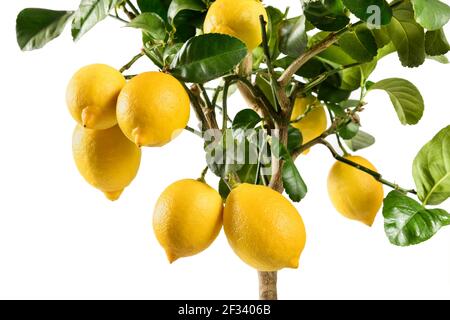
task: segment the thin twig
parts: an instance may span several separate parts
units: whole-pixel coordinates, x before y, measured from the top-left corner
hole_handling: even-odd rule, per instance
[[[130,69],[139,59],[145,55],[144,51],[141,51],[140,53],[135,56],[126,64],[120,69],[121,74],[122,73]]]
[[[186,125],[185,130],[190,132],[201,138],[203,138],[203,137],[202,133],[198,131],[191,127],[187,126]]]
[[[202,84],[198,84],[199,87],[202,92],[203,96],[204,99],[207,105],[210,109],[213,109],[214,107],[214,105],[211,101],[205,88]]]
[[[127,24],[130,22],[126,20],[118,16],[119,15],[108,14],[108,16],[124,23]]]
[[[132,11],[136,16],[140,15],[140,12],[139,11],[130,0],[127,0],[126,2],[130,7]]]

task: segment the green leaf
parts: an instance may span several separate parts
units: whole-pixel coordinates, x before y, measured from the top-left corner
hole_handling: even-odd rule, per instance
[[[280,24],[279,31],[279,45],[280,51],[288,56],[297,57],[303,53],[307,47],[308,41],[306,33],[305,24],[305,16],[301,16],[299,17],[285,20]]]
[[[176,55],[182,47],[184,45],[181,43],[174,43],[176,44],[166,46],[164,49],[163,56],[164,63],[167,65],[170,65]]]
[[[372,61],[377,54],[378,48],[376,41],[371,31],[365,27],[359,27],[349,32],[347,32],[340,37],[338,43],[342,50],[344,51],[351,57],[358,62],[368,62]]]
[[[74,18],[72,24],[72,36],[74,41],[78,40],[99,22],[105,19],[112,8],[113,9],[121,0],[82,0],[77,11],[75,13]]]
[[[321,100],[328,102],[334,103],[338,103],[348,99],[350,96],[352,91],[350,90],[346,90],[338,88],[335,86],[327,82],[325,82],[320,85],[318,92],[318,99]]]
[[[271,81],[266,77],[269,77],[262,73],[258,73],[256,76],[255,81],[256,85],[261,91],[271,104],[271,105],[275,110],[277,107],[276,98],[273,89],[271,85]]]
[[[345,125],[339,128],[338,133],[342,138],[348,140],[353,138],[357,135],[359,131],[360,125],[352,121]]]
[[[150,36],[152,39],[157,40],[164,41],[166,37],[166,30],[164,20],[158,15],[155,13],[147,12],[141,14],[132,20],[127,26],[130,27],[140,29]]]
[[[187,41],[181,49],[173,61],[171,67],[171,73],[175,76],[187,82],[198,83],[204,83],[222,76],[232,70],[245,56],[247,52],[247,47],[243,42],[236,38],[227,35],[219,34],[207,34],[194,37]]]
[[[192,13],[197,14],[206,11],[206,7],[204,2],[200,0],[173,0],[170,5],[168,11],[168,17],[170,24],[177,25],[181,24],[176,21],[179,17],[184,23],[188,19],[192,19]],[[187,13],[187,18],[182,15],[186,15]]]
[[[268,26],[267,30],[268,38],[268,44],[270,52],[271,57],[274,61],[280,54],[278,46],[279,38],[278,36],[280,23],[283,21],[284,15],[280,10],[271,6],[267,6],[266,10],[268,17]],[[262,48],[260,48],[261,57],[265,56]]]
[[[425,36],[425,47],[426,53],[430,56],[437,56],[444,55],[450,50],[450,46],[447,40],[444,32],[442,28],[438,30],[432,31],[428,31]]]
[[[428,240],[432,237],[439,231],[441,227],[450,225],[450,216],[445,210],[439,209],[427,209],[414,200],[399,191],[391,191],[384,200],[383,212],[385,229],[386,235],[391,243],[398,246],[405,246],[416,245]]]
[[[414,8],[415,16],[416,21],[427,30],[437,30],[441,28],[446,25],[450,18],[450,7],[442,2],[437,0],[411,0],[412,4]]]
[[[288,151],[290,154],[301,147],[303,142],[303,138],[301,132],[296,128],[292,126],[289,126],[288,131],[288,140],[287,147]]]
[[[417,189],[419,199],[425,204],[436,205],[441,203],[450,197],[450,125],[443,129],[429,142],[420,150],[413,163],[413,176]]]
[[[239,111],[234,118],[232,124],[232,129],[235,130],[239,129],[244,130],[250,129],[255,127],[262,120],[260,116],[254,110],[250,109],[246,109]]]
[[[287,148],[276,138],[272,138],[272,145],[271,143],[272,152],[279,158],[284,160],[284,164],[282,168],[282,179],[285,190],[291,200],[295,202],[298,202],[306,196],[307,191],[307,187],[300,174]]]
[[[449,64],[450,62],[448,58],[446,56],[442,55],[440,56],[427,56],[428,59],[436,61],[442,64]]]
[[[349,17],[345,13],[345,9],[343,5],[341,0],[310,0],[306,2],[304,8],[304,13],[309,22],[310,22],[316,27],[321,30],[328,31],[337,31],[343,28],[348,25],[350,21]]]
[[[417,124],[422,117],[424,110],[424,101],[418,89],[410,82],[406,80],[398,78],[390,78],[377,82],[370,87],[370,90],[383,90],[387,92],[392,102],[398,116],[398,117],[403,125],[410,124]]]
[[[72,11],[58,11],[36,8],[28,8],[21,11],[17,17],[16,26],[16,34],[19,47],[24,51],[34,50],[41,48],[61,34],[70,18],[72,17],[73,13]]]
[[[167,14],[169,6],[171,2],[171,0],[137,0],[137,3],[142,13],[149,12],[154,13],[161,17],[164,21],[167,21]]]
[[[414,13],[410,2],[404,2],[393,10],[393,17],[391,23],[384,27],[389,35],[398,53],[398,55],[403,66],[408,67],[416,67],[422,65],[425,60],[425,36],[423,27],[414,20]]]
[[[349,140],[344,140],[347,145],[352,151],[356,151],[369,147],[375,143],[375,138],[371,135],[361,130],[359,130],[357,134],[351,139]]]
[[[343,0],[344,5],[356,16],[360,19],[367,22],[371,25],[376,26],[384,25],[388,24],[391,20],[392,16],[392,10],[388,3],[384,0]]]

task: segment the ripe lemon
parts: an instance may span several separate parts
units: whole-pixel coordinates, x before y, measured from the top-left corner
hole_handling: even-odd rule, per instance
[[[165,250],[170,264],[179,258],[194,255],[206,249],[215,240],[219,233],[222,226],[222,220],[223,202],[221,197],[218,192],[205,183],[196,180],[188,179],[175,182],[165,189],[158,199],[154,210],[153,223],[154,231],[158,241]]]
[[[305,227],[301,217],[295,207],[282,195],[268,187],[248,184],[242,184],[231,191],[226,201],[224,212],[224,229],[230,245],[236,254],[247,264],[260,271],[275,271],[284,268],[298,268],[300,255],[304,248],[306,239]]]
[[[189,119],[190,109],[190,103],[188,95],[180,83],[173,76],[159,72],[146,72],[135,77],[127,83],[119,95],[117,107],[117,117],[120,128],[128,138],[139,146],[162,146],[169,142],[185,128]]]
[[[96,188],[102,191],[109,200],[113,201],[119,198],[124,188],[130,184],[136,175],[140,164],[141,155],[141,151],[125,137],[118,126],[113,127],[105,130],[94,130],[84,128],[78,125],[74,130],[73,139],[73,153],[76,164],[79,171],[86,181]]]
[[[102,64],[92,64],[84,67],[77,71],[70,81],[67,88],[66,95],[66,102],[72,116],[79,124],[91,129],[98,129],[98,130],[110,128],[117,124],[116,115],[116,105],[118,96],[126,81],[122,74],[112,67]]]
[[[330,171],[328,178],[328,192],[331,200],[335,208],[345,217],[362,222],[369,226],[373,224],[375,217],[381,206],[383,201],[383,189],[382,184],[366,173],[344,163],[338,161],[333,166]],[[346,158],[376,172],[376,169],[369,161],[362,157],[358,156],[347,156]]]
[[[237,1],[233,0],[217,0],[210,6],[205,19],[203,28],[205,33],[215,33],[226,34],[237,38],[244,42],[249,50],[251,51],[261,44],[262,41],[261,26],[259,18],[262,15],[267,22],[268,20],[267,13],[262,3],[256,0],[241,0]]]
[[[312,96],[300,98],[296,99],[291,117],[291,121],[294,121],[303,115],[307,111],[308,107],[312,108],[305,117],[298,121],[292,123],[292,126],[300,130],[302,134],[303,139],[303,143],[306,143],[321,135],[327,128],[327,119],[324,107],[320,103],[316,98]],[[306,155],[309,151],[309,149],[304,152]]]

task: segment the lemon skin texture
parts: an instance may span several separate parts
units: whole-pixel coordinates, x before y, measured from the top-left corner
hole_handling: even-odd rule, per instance
[[[66,102],[69,110],[73,118],[81,125],[88,128],[100,130],[110,128],[117,124],[116,115],[116,107],[118,95],[126,83],[125,79],[121,73],[115,69],[107,65],[101,64],[93,64],[84,67],[77,71],[68,84],[66,92]]]
[[[285,268],[298,268],[300,255],[304,248],[306,239],[306,233],[303,221],[295,207],[282,195],[268,187],[248,184],[242,184],[231,191],[226,201],[224,212],[224,230],[230,245],[236,254],[247,264],[260,271],[275,271]]]
[[[117,106],[117,117],[119,126],[127,137],[133,142],[139,146],[146,146],[153,147],[162,146],[166,144],[176,137],[186,126],[188,122],[190,113],[190,103],[188,95],[180,83],[173,76],[160,72],[147,72],[139,75],[130,80],[120,93]]]
[[[297,98],[295,102],[291,117],[291,121],[294,121],[304,114],[308,107],[309,106],[314,106],[312,110],[303,118],[299,121],[291,123],[293,124],[291,125],[301,131],[303,139],[303,143],[307,143],[321,135],[327,128],[327,119],[324,107],[320,103],[314,96],[308,96],[310,97]],[[304,152],[306,155],[309,151],[309,149]]]
[[[262,43],[261,25],[259,18],[262,15],[267,22],[268,20],[267,13],[262,3],[255,0],[242,0],[238,1],[232,0],[217,0],[210,6],[205,19],[203,29],[205,33],[215,33],[226,34],[237,38],[245,43],[250,52]]]
[[[373,224],[375,217],[382,205],[384,194],[382,184],[366,173],[344,163],[340,162],[336,162],[330,170],[328,178],[328,191],[331,201],[338,212],[350,219],[359,221],[369,226]],[[376,172],[376,168],[369,161],[362,157],[358,156],[347,156],[346,158]]]
[[[125,188],[130,184],[137,174],[140,164],[141,156],[141,152],[139,148],[125,137],[118,126],[103,130],[95,130],[84,128],[78,125],[75,129],[73,135],[73,154],[76,165],[80,173],[89,184],[102,191],[109,200],[113,201],[118,199]]]
[[[153,226],[156,237],[161,246],[164,248],[168,259],[170,263],[182,257],[192,256],[199,253],[209,247],[219,234],[222,226],[223,202],[218,192],[205,183],[196,180],[188,179],[175,182],[165,189],[158,199],[154,209],[153,222]]]

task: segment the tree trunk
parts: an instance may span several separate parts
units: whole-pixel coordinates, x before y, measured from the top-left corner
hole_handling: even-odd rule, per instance
[[[259,281],[259,296],[260,300],[277,300],[277,272],[263,272],[259,271],[258,273]]]

